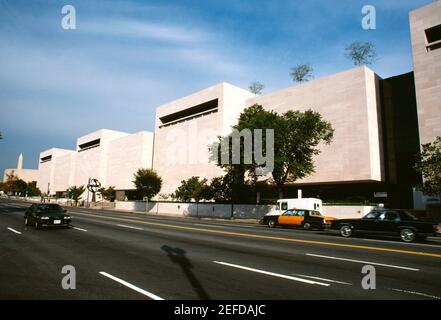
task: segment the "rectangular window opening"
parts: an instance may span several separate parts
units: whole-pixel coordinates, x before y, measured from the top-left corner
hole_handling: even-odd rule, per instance
[[[78,146],[79,148],[78,152],[80,152],[93,148],[100,146],[100,139],[97,139],[81,144]]]
[[[218,99],[214,99],[206,102],[186,109],[173,113],[169,114],[159,118],[162,124],[160,127],[169,126],[169,125],[178,123],[210,114],[218,111]]]
[[[441,47],[441,24],[436,26],[435,26],[425,30],[426,40],[426,48],[428,52],[433,50],[440,49]]]
[[[48,155],[48,156],[43,157],[40,159],[40,163],[44,163],[50,161],[51,161],[52,157],[52,155]]]

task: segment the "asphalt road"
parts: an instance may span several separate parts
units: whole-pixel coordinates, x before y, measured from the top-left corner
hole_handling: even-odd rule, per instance
[[[72,228],[39,230],[24,226],[23,215],[29,204],[2,199],[0,203],[0,299],[263,299],[441,299],[441,239],[431,238],[423,243],[409,244],[390,239],[342,238],[335,234],[282,228],[272,229],[260,225],[223,221],[155,216],[77,208],[68,209],[73,219]],[[76,289],[65,290],[62,286],[62,268],[67,265],[74,266],[76,275]],[[362,286],[362,267],[369,264],[375,267],[375,289],[365,290]]]

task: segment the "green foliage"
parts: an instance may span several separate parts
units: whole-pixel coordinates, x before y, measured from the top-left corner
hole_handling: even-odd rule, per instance
[[[75,201],[76,206],[81,198],[81,195],[85,192],[85,188],[84,185],[82,185],[78,187],[77,186],[73,186],[67,189],[67,197]]]
[[[111,186],[107,188],[102,187],[97,190],[100,195],[106,200],[113,202],[115,199],[116,194],[115,189],[113,186]]]
[[[257,82],[252,82],[248,88],[250,92],[256,95],[261,94],[265,86],[261,83],[256,81]]]
[[[37,183],[36,181],[32,181],[32,182],[27,183],[27,196],[31,197],[40,196],[41,196],[41,191],[37,187]]]
[[[239,130],[248,129],[252,130],[257,129],[274,129],[274,168],[271,175],[274,182],[279,190],[279,195],[282,196],[282,188],[286,182],[292,183],[313,173],[314,169],[313,157],[321,152],[317,147],[320,142],[328,144],[332,141],[334,130],[329,122],[325,121],[319,113],[309,110],[303,112],[297,111],[289,111],[281,115],[272,111],[268,111],[259,105],[254,105],[245,109],[239,117],[239,123],[232,128]],[[245,185],[245,173],[251,179],[251,183],[257,183],[256,169],[265,165],[259,165],[253,161],[249,164],[244,164],[244,149],[242,140],[241,153],[241,164],[232,164],[230,155],[230,163],[224,164],[220,163],[221,158],[219,145],[231,140],[231,135],[219,137],[219,144],[213,144],[210,148],[211,160],[218,159],[218,165],[224,169],[229,177],[232,195],[236,195],[241,186]],[[263,135],[263,146],[266,145],[266,135]],[[264,147],[263,153],[267,153]]]
[[[209,188],[207,184],[207,179],[199,180],[199,176],[194,176],[186,180],[182,180],[180,185],[172,195],[173,198],[184,202],[188,202],[192,200],[198,202],[203,199],[209,200]]]
[[[36,190],[36,182],[27,183],[21,179],[17,178],[19,177],[13,173],[9,173],[6,177],[6,181],[2,183],[0,187],[2,191],[3,191],[7,194],[14,195],[27,196],[25,195],[32,196],[33,196],[34,191],[35,193],[34,186]],[[28,193],[31,191],[31,194]]]
[[[311,80],[313,77],[313,67],[308,63],[306,64],[299,64],[292,68],[291,67],[290,76],[291,76],[293,81],[299,83],[305,82]]]
[[[416,170],[422,173],[424,179],[423,181],[422,190],[428,195],[434,195],[441,196],[441,137],[439,136],[431,143],[423,144],[421,152],[418,156],[417,161],[415,165]]]
[[[355,66],[368,65],[372,64],[375,60],[377,56],[374,45],[370,42],[353,42],[345,48],[345,54],[346,58],[352,60]]]
[[[161,189],[162,185],[162,179],[154,170],[150,169],[145,169],[141,168],[134,174],[134,178],[133,182],[140,197],[142,198],[147,197],[149,200],[159,193]]]

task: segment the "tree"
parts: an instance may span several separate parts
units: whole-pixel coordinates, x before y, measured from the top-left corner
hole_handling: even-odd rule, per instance
[[[290,74],[294,82],[301,83],[311,80],[313,77],[313,67],[308,63],[304,64],[299,64],[292,68],[291,69]]]
[[[21,179],[17,178],[19,177],[12,172],[7,174],[6,175],[6,180],[2,185],[2,189],[6,194],[21,195],[25,195],[27,190],[27,183]]]
[[[85,189],[84,185],[82,185],[78,187],[77,186],[73,186],[67,189],[67,193],[68,197],[69,198],[75,201],[75,205],[77,206],[78,205],[78,201],[80,200],[82,195],[85,191]]]
[[[112,202],[114,201],[116,196],[115,187],[111,186],[107,188],[102,187],[97,190],[98,192],[104,199],[109,201]]]
[[[271,175],[274,182],[279,192],[279,197],[283,198],[283,187],[288,182],[292,183],[299,179],[303,178],[314,172],[314,166],[313,157],[321,152],[317,147],[319,143],[329,144],[332,140],[334,131],[330,123],[324,120],[319,113],[309,110],[303,112],[297,111],[289,111],[281,115],[274,112],[265,110],[261,105],[254,105],[245,109],[239,117],[239,122],[233,128],[239,131],[246,129],[254,130],[257,129],[274,129],[274,166]],[[254,151],[255,142],[253,140],[253,161],[249,164],[245,164],[243,160],[243,154],[244,148],[242,143],[241,148],[241,163],[236,165],[231,163],[223,164],[218,161],[218,166],[222,167],[228,174],[233,175],[235,174],[242,175],[242,185],[244,185],[244,174],[247,173],[254,183],[259,180],[255,169],[262,168],[266,164],[260,165],[255,162]],[[220,144],[225,143],[226,138],[230,142],[231,135],[219,138]],[[211,147],[211,159],[214,159],[213,152],[219,150]],[[263,135],[263,139],[262,146],[266,145],[266,135]],[[239,181],[240,177],[233,177],[233,181]],[[266,153],[265,148],[262,152]],[[221,159],[218,155],[217,159]]]
[[[27,196],[32,197],[37,196],[41,196],[41,192],[37,186],[37,182],[36,181],[32,181],[32,182],[27,183],[27,188],[26,193],[27,191]]]
[[[265,86],[261,83],[256,81],[257,82],[252,82],[248,88],[250,92],[251,92],[256,95],[257,95],[261,94]]]
[[[441,196],[441,137],[439,136],[431,143],[423,144],[421,152],[418,156],[415,166],[416,170],[422,173],[423,177],[423,181],[422,188],[423,192],[428,195],[432,195]]]
[[[207,183],[207,179],[199,180],[199,176],[194,176],[186,180],[182,180],[180,185],[172,195],[173,198],[184,202],[188,202],[194,199],[197,203],[202,199],[208,200],[209,196],[209,189]]]
[[[345,54],[346,58],[352,60],[355,66],[368,65],[372,64],[375,60],[377,55],[375,49],[374,45],[370,42],[353,42],[345,48]]]
[[[226,174],[222,176],[213,178],[208,186],[207,191],[207,200],[213,200],[216,202],[229,202],[233,201],[235,203],[239,202],[243,197],[243,193],[239,192],[239,188],[244,187],[246,183],[238,184],[234,178],[235,172],[231,170],[226,172]],[[240,194],[240,197],[237,195]]]
[[[135,186],[140,197],[144,198],[145,197],[150,200],[153,197],[160,192],[162,185],[162,179],[153,169],[147,169],[141,168],[134,174],[134,178],[133,182]]]
[[[20,196],[25,196],[27,191],[27,184],[24,180],[21,179],[15,180],[12,185],[12,192]]]
[[[319,154],[320,150],[316,147],[321,143],[330,144],[333,138],[334,129],[330,123],[321,118],[320,113],[309,110],[303,112],[297,111],[289,111],[283,114],[283,119],[281,122],[281,127],[277,131],[275,139],[278,139],[276,146],[275,159],[275,164],[272,176],[278,188],[280,198],[283,196],[282,191],[283,187],[286,182],[292,183],[313,173],[314,173],[314,166],[313,157]]]
[[[7,173],[6,176],[6,180],[3,182],[1,187],[3,191],[7,194],[12,194],[13,192],[14,187],[13,186],[15,181],[19,179],[18,178],[13,172],[11,173]]]

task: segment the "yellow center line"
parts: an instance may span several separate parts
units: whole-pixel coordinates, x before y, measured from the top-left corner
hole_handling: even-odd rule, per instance
[[[441,258],[441,254],[406,250],[368,246],[347,244],[321,241],[310,240],[306,240],[291,238],[270,236],[246,233],[208,229],[203,228],[191,227],[162,223],[135,220],[115,217],[110,217],[93,214],[88,214],[74,213],[86,216],[91,216],[104,219],[114,220],[127,222],[138,223],[176,229],[196,231],[217,234],[229,235],[243,237],[272,240],[311,244],[350,248],[398,253]]]

